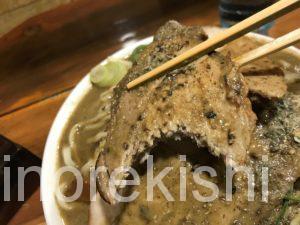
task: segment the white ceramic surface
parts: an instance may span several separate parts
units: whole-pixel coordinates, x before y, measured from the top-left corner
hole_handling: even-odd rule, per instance
[[[54,121],[52,126],[46,143],[43,160],[42,169],[41,186],[42,200],[45,217],[48,225],[63,225],[63,223],[56,205],[54,193],[56,181],[55,172],[58,158],[58,154],[59,144],[68,121],[74,111],[81,101],[87,94],[91,90],[92,86],[89,81],[88,75],[86,75],[79,83],[71,93],[61,107]],[[131,45],[117,52],[110,56],[119,58],[120,57],[124,57],[130,54],[136,46],[143,44],[147,44],[151,42],[153,38],[149,37]],[[272,38],[252,33],[249,36],[263,43],[270,42]],[[284,50],[288,55],[292,55],[300,60],[300,50],[291,46],[289,49]],[[213,34],[221,30],[218,28],[208,28],[204,30],[206,30],[209,34]],[[105,61],[100,62],[105,64]]]

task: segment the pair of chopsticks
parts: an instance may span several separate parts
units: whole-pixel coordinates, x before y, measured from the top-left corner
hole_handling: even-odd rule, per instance
[[[300,7],[300,0],[281,0],[276,3],[259,12],[215,36],[199,44],[180,55],[159,66],[147,73],[128,83],[126,88],[130,89],[154,77],[167,70],[196,55],[200,57],[246,34],[247,33],[256,29],[262,25],[271,21],[295,9]],[[300,38],[299,29],[277,39],[272,42],[252,51],[233,60],[236,63],[241,66],[267,55],[276,52],[297,42]]]

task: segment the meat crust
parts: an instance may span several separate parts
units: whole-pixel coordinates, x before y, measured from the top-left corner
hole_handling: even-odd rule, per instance
[[[228,157],[233,165],[238,164],[243,164],[250,141],[251,135],[255,127],[256,117],[252,111],[250,102],[247,97],[248,89],[243,78],[229,57],[215,52],[201,58],[196,58],[191,62],[180,66],[156,79],[150,81],[132,90],[126,90],[126,84],[130,81],[206,39],[206,36],[200,27],[185,27],[176,22],[172,21],[161,27],[155,36],[154,41],[143,52],[139,60],[126,77],[116,87],[112,105],[111,118],[105,150],[99,156],[97,166],[106,166],[108,171],[98,176],[98,188],[103,198],[110,203],[115,203],[108,191],[108,183],[109,175],[116,168],[122,166],[132,166],[136,160],[151,150],[157,141],[165,138],[186,136],[191,138],[201,147],[208,147],[212,154],[219,157]],[[122,179],[127,175],[123,173],[117,178]]]

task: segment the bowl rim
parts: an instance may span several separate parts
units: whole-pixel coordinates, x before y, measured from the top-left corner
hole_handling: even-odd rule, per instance
[[[71,92],[62,105],[59,110],[53,122],[48,135],[45,146],[44,151],[42,163],[41,182],[41,197],[44,214],[47,224],[56,225],[64,225],[61,218],[57,207],[54,194],[56,181],[55,177],[56,165],[58,157],[59,143],[61,139],[68,122],[73,113],[76,109],[78,105],[81,101],[88,93],[92,89],[92,85],[89,79],[89,74],[88,72],[75,87]],[[124,57],[130,54],[137,46],[150,43],[154,37],[148,37],[119,50],[108,57],[117,58]],[[106,64],[108,56],[107,58],[98,64]]]
[[[46,220],[46,224],[51,225],[62,225],[64,224],[61,217],[56,203],[54,194],[56,182],[55,175],[58,156],[59,144],[65,129],[72,114],[76,109],[81,101],[87,94],[92,89],[92,85],[89,80],[89,72],[81,80],[70,93],[60,108],[53,122],[45,145],[41,173],[41,197],[44,214]],[[123,57],[124,57],[130,54],[137,46],[150,43],[154,38],[151,36],[126,46],[108,57]],[[250,37],[262,42],[268,42],[274,40],[271,37],[255,33],[250,33],[245,36]],[[293,47],[289,47],[283,51],[300,59],[300,49]],[[107,58],[98,64],[106,64],[108,56]]]

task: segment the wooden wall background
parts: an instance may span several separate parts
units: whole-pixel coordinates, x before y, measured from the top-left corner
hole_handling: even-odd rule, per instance
[[[30,18],[37,15],[61,5],[69,3],[76,0],[0,0],[0,37],[12,30],[14,28]]]
[[[218,0],[0,0],[0,133],[12,140],[22,145],[38,156],[42,158],[45,142],[51,125],[60,106],[73,88],[88,71],[106,57],[130,42],[141,39],[153,34],[157,28],[168,20],[173,19],[188,25],[219,25]],[[43,213],[39,196],[41,191],[37,190],[18,212],[8,225],[36,225],[43,222]],[[300,8],[277,20],[274,27],[270,30],[270,36],[278,37],[300,26]]]

